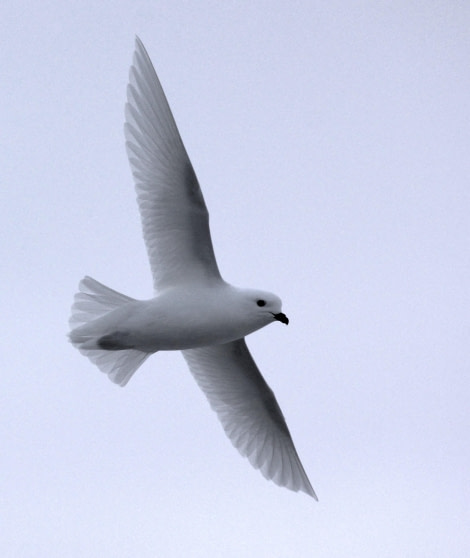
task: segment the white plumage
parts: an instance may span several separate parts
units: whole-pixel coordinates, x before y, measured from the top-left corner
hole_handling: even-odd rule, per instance
[[[155,297],[143,302],[121,294],[86,276],[81,282],[72,307],[70,341],[115,383],[124,386],[138,368],[152,353],[162,350],[181,350],[196,381],[205,394],[233,445],[267,478],[294,491],[300,490],[316,498],[296,451],[282,413],[272,391],[263,378],[248,350],[244,336],[276,320],[288,324],[280,299],[274,294],[259,290],[234,288],[222,279],[217,266],[210,235],[208,213],[200,187],[153,66],[138,37],[127,92],[125,135],[127,151],[135,183],[144,236],[154,281]]]

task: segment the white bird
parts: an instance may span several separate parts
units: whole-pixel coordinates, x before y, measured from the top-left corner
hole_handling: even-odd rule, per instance
[[[288,325],[288,320],[281,310],[281,300],[274,294],[258,290],[237,288],[225,282],[219,272],[211,242],[208,213],[199,184],[152,63],[141,41],[137,38],[127,91],[125,134],[127,151],[135,183],[145,242],[153,276],[155,298],[139,301],[119,293],[86,276],[81,282],[72,307],[69,336],[72,343],[115,383],[124,386],[143,362],[153,353],[163,350],[181,350],[196,381],[205,394],[233,445],[269,480],[294,491],[303,491],[317,499],[298,456],[281,410],[272,392],[259,371],[246,345],[243,337],[277,320]]]

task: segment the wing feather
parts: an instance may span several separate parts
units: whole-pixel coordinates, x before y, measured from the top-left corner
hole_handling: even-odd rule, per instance
[[[295,492],[301,490],[317,499],[299,458],[281,410],[273,393],[259,371],[243,339],[231,343],[182,351],[194,377],[206,396],[212,408],[217,414],[228,437],[241,454],[268,479]]]
[[[208,212],[199,185],[162,88],[149,57],[140,40],[136,37],[136,45],[127,91],[125,134],[127,152],[135,183],[144,236],[156,290],[187,283],[208,283],[221,280],[214,254],[210,233]]]

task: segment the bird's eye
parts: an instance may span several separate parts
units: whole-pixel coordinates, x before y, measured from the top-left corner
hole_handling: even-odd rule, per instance
[[[261,299],[257,300],[257,305],[260,307],[262,307],[266,305],[266,301]]]

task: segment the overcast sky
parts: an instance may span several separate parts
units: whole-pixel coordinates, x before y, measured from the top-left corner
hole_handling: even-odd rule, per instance
[[[248,557],[462,557],[469,551],[470,201],[470,35],[470,3],[456,1],[200,2],[120,0],[70,2],[7,0],[0,7],[2,243],[2,386],[0,398],[0,555],[7,558]],[[124,144],[123,107],[135,33],[141,37],[157,69],[210,210],[213,241],[222,275],[231,283],[270,290],[281,296],[290,326],[274,324],[250,336],[247,344],[276,395],[320,503],[267,482],[231,445],[178,352],[152,356],[124,389],[117,387],[67,342],[69,310],[80,279],[86,274],[132,297],[150,298],[152,285]]]

